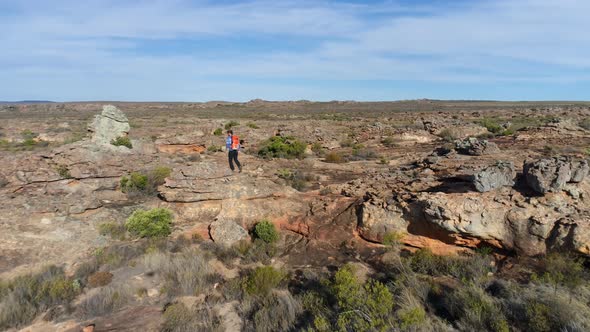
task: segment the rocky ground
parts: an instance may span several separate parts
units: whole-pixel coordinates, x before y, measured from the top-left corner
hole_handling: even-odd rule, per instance
[[[590,255],[590,190],[588,156],[590,141],[590,104],[484,103],[420,101],[392,103],[310,102],[273,103],[258,100],[243,104],[219,103],[191,104],[61,104],[0,106],[0,268],[0,301],[0,328],[34,331],[76,331],[94,323],[96,331],[133,330],[183,330],[182,326],[170,327],[171,320],[190,321],[184,312],[173,314],[179,305],[212,324],[185,325],[185,330],[322,330],[303,300],[292,300],[293,296],[304,293],[310,280],[333,277],[334,271],[352,262],[361,279],[368,275],[386,284],[395,269],[388,265],[394,251],[401,263],[426,252],[447,257],[460,257],[484,250],[489,254],[492,279],[531,280],[530,270],[554,251],[584,260]],[[35,307],[25,320],[19,321],[7,314],[12,279],[39,271],[51,264],[63,269],[65,280],[80,283],[69,300]],[[165,207],[174,213],[173,232],[165,241],[132,237],[122,226],[135,210]],[[245,296],[230,296],[232,284],[263,264],[287,273],[288,285],[273,291],[274,297],[254,301]],[[404,325],[399,307],[385,330],[469,330],[474,327],[452,312],[429,307],[426,297],[423,301],[428,323]],[[266,139],[277,135],[292,137],[308,146],[298,158],[262,158],[258,152]],[[289,302],[295,303],[287,312],[300,312],[287,324],[279,326],[261,324],[265,301]],[[224,144],[225,128],[231,127],[245,142],[240,158],[244,167],[241,173],[229,171]],[[251,241],[254,227],[263,220],[269,221],[279,230],[280,238],[271,249]],[[195,264],[189,289],[172,291],[168,278],[175,261],[182,266]],[[148,186],[139,190],[127,190],[120,180],[135,172],[147,174]],[[460,289],[452,273],[426,273],[439,288]],[[88,278],[102,271],[110,282],[90,288]],[[106,291],[128,300],[116,304],[99,301]],[[529,326],[519,326],[505,313],[510,330],[528,330]],[[582,319],[567,331],[584,330],[589,322]],[[494,324],[483,322],[482,329],[503,330]],[[399,290],[391,289],[398,303],[403,303]],[[120,138],[130,138],[119,147],[111,143]],[[588,310],[581,294],[578,302]],[[160,180],[157,170],[167,170]],[[480,284],[490,288],[490,279]]]

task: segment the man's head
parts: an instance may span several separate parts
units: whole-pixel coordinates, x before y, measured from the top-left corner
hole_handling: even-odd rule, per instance
[[[227,133],[228,137],[229,136],[233,135],[233,130],[228,130]]]

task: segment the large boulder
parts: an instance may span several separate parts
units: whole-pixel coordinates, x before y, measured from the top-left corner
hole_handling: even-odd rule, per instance
[[[478,156],[497,153],[500,151],[498,147],[495,143],[484,140],[479,140],[473,137],[470,137],[463,140],[459,140],[455,141],[455,149],[458,153],[467,155]]]
[[[249,236],[247,231],[244,228],[233,221],[229,220],[222,219],[218,219],[209,226],[209,233],[213,241],[222,245],[227,246],[231,246],[242,240],[248,239]]]
[[[104,105],[101,114],[96,115],[92,123],[89,125],[88,130],[93,133],[92,140],[96,145],[109,145],[111,141],[118,138],[127,136],[130,130],[130,126],[126,115],[116,107],[112,105]]]
[[[557,192],[562,190],[568,182],[581,182],[588,174],[590,168],[586,160],[574,160],[569,157],[555,157],[551,158],[546,158],[530,162],[525,162],[523,168],[523,172],[528,186],[536,192],[540,194],[545,194],[549,192]]]
[[[505,186],[513,186],[514,184],[515,170],[513,162],[498,162],[497,164],[487,167],[484,169],[473,175],[473,179],[472,179],[475,189],[480,192],[486,192]]]

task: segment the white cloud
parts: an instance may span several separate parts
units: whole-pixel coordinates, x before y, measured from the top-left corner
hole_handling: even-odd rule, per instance
[[[590,80],[590,22],[585,16],[590,10],[590,2],[571,0],[525,0],[471,1],[453,6],[409,6],[390,1],[375,5],[334,3],[327,1],[253,1],[238,3],[175,0],[171,1],[43,1],[24,0],[15,4],[15,11],[0,18],[0,38],[4,46],[0,56],[0,90],[8,95],[0,98],[28,98],[31,89],[43,98],[88,99],[151,99],[159,93],[164,98],[190,99],[195,88],[204,99],[221,98],[212,88],[198,88],[211,85],[241,99],[257,97],[256,90],[243,86],[264,86],[278,96],[286,96],[291,90],[294,98],[305,98],[304,91],[313,95],[322,94],[296,83],[284,83],[290,80],[410,80],[457,83],[484,82],[562,83]],[[295,40],[307,47],[289,48],[283,45],[275,51],[263,52],[255,48],[229,50],[218,57],[180,49],[159,53],[136,49],[140,45],[147,44],[155,48],[164,40],[198,39],[204,48],[210,47],[214,40],[235,40],[269,36]],[[255,80],[278,80],[282,86],[259,84]],[[324,100],[339,94],[333,89],[327,89]],[[176,87],[176,92],[166,91],[166,87]]]

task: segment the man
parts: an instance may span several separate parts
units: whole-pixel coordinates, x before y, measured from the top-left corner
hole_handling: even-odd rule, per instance
[[[242,172],[242,168],[240,163],[238,159],[238,154],[240,147],[240,141],[238,136],[234,135],[232,130],[227,131],[226,145],[226,149],[228,152],[228,159],[230,168],[233,172],[235,170],[234,165],[234,161],[238,168],[240,173]]]

